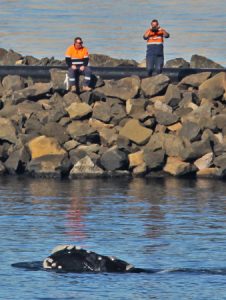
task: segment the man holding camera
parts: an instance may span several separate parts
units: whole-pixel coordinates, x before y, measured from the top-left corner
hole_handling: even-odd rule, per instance
[[[152,74],[155,68],[157,74],[161,74],[164,63],[164,52],[163,48],[164,38],[169,38],[169,33],[164,29],[159,26],[158,20],[154,19],[151,23],[151,27],[147,29],[143,36],[144,39],[147,40],[146,64],[149,76],[152,76]]]

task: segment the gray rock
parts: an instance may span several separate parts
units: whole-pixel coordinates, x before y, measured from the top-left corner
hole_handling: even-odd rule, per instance
[[[3,162],[4,161],[8,158],[9,154],[12,150],[11,151],[12,144],[8,143],[10,142],[4,141],[0,146],[0,158]]]
[[[190,107],[190,104],[193,103],[197,105],[200,105],[200,101],[196,93],[189,91],[184,91],[182,94],[182,99],[179,104],[179,107],[187,107],[185,108]]]
[[[211,74],[211,72],[201,72],[201,73],[189,75],[185,77],[179,82],[178,87],[185,88],[189,87],[190,86],[197,88],[205,81],[210,78]]]
[[[27,170],[29,174],[35,177],[45,177],[56,178],[60,178],[69,172],[71,165],[69,162],[68,158],[64,155],[45,155],[47,156],[42,156],[31,160],[28,164],[27,166]]]
[[[152,130],[145,127],[141,126],[138,120],[132,119],[126,123],[124,127],[120,129],[119,134],[127,138],[133,142],[139,145],[143,145],[148,142],[149,139],[152,133]]]
[[[90,65],[93,66],[111,67],[124,66],[137,66],[138,63],[134,60],[119,59],[113,58],[109,56],[100,54],[91,54],[89,55],[90,61]]]
[[[92,110],[91,106],[85,103],[73,103],[68,107],[66,109],[67,113],[68,111],[69,117],[73,120],[78,120],[86,117],[87,118],[91,115],[92,111]]]
[[[22,55],[10,49],[2,58],[1,63],[3,65],[15,65],[17,61],[21,59],[22,57]]]
[[[73,121],[68,125],[66,130],[71,137],[72,138],[80,142],[81,143],[91,142],[94,143],[99,143],[99,134],[96,129],[92,128],[88,123],[79,121]]]
[[[179,156],[180,157],[184,160],[188,161],[192,161],[197,159],[200,158],[206,154],[213,151],[210,143],[210,141],[207,137],[207,139],[202,139],[201,141],[197,141],[192,143],[187,142],[189,143],[184,144],[184,150],[183,148]]]
[[[177,58],[169,60],[168,60],[164,66],[164,68],[189,68],[190,66],[189,61],[188,63],[185,59],[181,58]]]
[[[6,90],[10,90],[14,91],[24,89],[25,87],[25,80],[19,76],[17,75],[9,75],[5,77],[4,77],[2,81],[3,88]]]
[[[223,96],[225,92],[226,86],[226,74],[223,72],[221,72],[219,73],[213,77],[203,82],[199,87],[199,97],[200,99],[204,98],[209,99],[216,99]]]
[[[111,124],[118,125],[122,120],[126,118],[126,115],[125,106],[121,104],[117,103],[116,103],[111,106]]]
[[[176,108],[179,104],[182,98],[181,96],[181,92],[177,86],[172,84],[170,84],[167,89],[166,92],[164,100],[165,103],[170,106],[174,108]]]
[[[118,134],[116,132],[115,128],[101,128],[103,129],[98,130],[100,136],[100,140],[102,145],[110,147],[114,145],[112,144],[115,144],[118,138]]]
[[[182,128],[180,129],[179,134],[180,137],[188,139],[191,142],[195,141],[201,138],[201,130],[198,124],[196,123],[187,121],[182,124]]]
[[[94,163],[89,156],[85,156],[85,157],[81,159],[75,164],[70,172],[69,178],[71,179],[78,178],[78,177],[81,178],[81,176],[88,177],[98,177],[103,175],[104,173],[104,172],[101,168],[94,164]]]
[[[43,125],[39,120],[36,115],[31,115],[31,117],[30,118],[26,120],[24,127],[25,127],[24,133],[29,134],[34,132],[38,134],[41,134],[42,130],[42,127]]]
[[[72,92],[70,92],[66,93],[63,97],[63,101],[58,98],[58,101],[60,101],[62,103],[63,107],[67,107],[74,103],[81,103],[81,101],[80,97],[76,94]],[[60,103],[58,102],[59,103],[55,105],[59,106]]]
[[[103,122],[108,123],[111,119],[111,107],[107,102],[103,102],[102,101],[98,102],[94,105],[93,110],[92,118],[99,120]]]
[[[128,158],[125,153],[120,150],[116,147],[114,147],[109,149],[101,156],[100,161],[101,165],[105,170],[110,171],[114,171],[120,169],[126,169],[128,166]]]
[[[196,55],[192,55],[190,63],[190,67],[193,68],[224,68],[221,65],[203,56],[198,55],[194,54]]]
[[[41,130],[41,134],[44,135],[48,137],[52,137],[56,138],[56,139],[61,145],[68,141],[69,141],[70,138],[65,128],[59,124],[55,122],[48,122],[48,123],[42,126]]]
[[[106,96],[102,93],[99,92],[95,90],[94,90],[90,92],[85,92],[81,94],[80,95],[81,101],[86,103],[90,105],[98,101],[104,101],[106,100]]]
[[[2,62],[4,57],[8,52],[6,49],[2,48],[0,48],[0,65],[2,65]]]
[[[138,93],[140,86],[140,81],[139,77],[133,76],[135,77],[129,77],[118,80],[113,80],[105,81],[105,85],[102,87],[96,89],[96,91],[97,91],[106,95],[106,96],[120,98],[118,99],[126,100],[130,98],[135,98]]]
[[[144,161],[149,170],[158,168],[162,168],[164,164],[165,160],[165,151],[163,150],[150,151],[147,147],[145,148],[144,149]]]
[[[0,116],[0,140],[7,141],[14,144],[17,142],[17,133],[16,128],[11,120],[5,118],[1,118]]]
[[[218,167],[225,170],[226,168],[226,153],[222,153],[224,154],[218,156],[213,160],[213,164]]]
[[[0,161],[0,175],[2,175],[6,173],[6,169],[3,163]]]
[[[136,99],[128,99],[126,102],[126,110],[127,114],[133,118],[139,119],[139,118],[143,113],[144,115],[146,104],[147,104],[147,100],[143,98],[140,98]]]
[[[93,161],[97,161],[98,158],[99,160],[99,155],[98,157],[97,152],[99,152],[100,146],[97,144],[92,144],[90,145],[79,145],[75,148],[70,150],[69,153],[70,160],[73,165],[75,164],[81,159],[87,156],[89,156]]]
[[[225,128],[226,124],[226,114],[219,114],[215,116],[214,115],[213,119],[214,125],[215,123],[217,128],[223,130],[221,129]]]
[[[165,76],[167,75],[160,74],[159,75],[143,79],[142,78],[141,84],[141,88],[144,93],[147,97],[152,97],[160,94],[164,92],[166,89],[170,81],[169,77]]]
[[[8,173],[11,174],[19,173],[23,173],[26,168],[27,163],[30,161],[30,155],[24,146],[22,148],[10,153],[8,158],[5,162],[5,166]]]
[[[35,84],[24,89],[17,91],[15,91],[12,95],[12,102],[13,104],[17,104],[27,99],[33,100],[37,100],[40,97],[44,95],[49,92],[51,88],[51,84],[49,83],[35,83]]]
[[[164,171],[169,173],[174,176],[184,176],[196,172],[197,168],[193,165],[187,162],[182,161],[179,159],[175,157],[168,157],[166,163],[166,164],[164,167]]]
[[[168,126],[169,125],[176,124],[174,123],[178,122],[179,118],[176,114],[166,111],[156,110],[155,113],[155,115],[157,123],[161,124],[162,125]]]

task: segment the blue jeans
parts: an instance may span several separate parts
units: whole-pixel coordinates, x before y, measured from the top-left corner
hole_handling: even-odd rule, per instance
[[[163,45],[159,45],[153,44],[155,45],[149,45],[147,46],[146,59],[146,63],[148,74],[148,76],[152,76],[154,69],[158,75],[159,74],[163,71],[162,70],[164,64],[164,60]]]
[[[81,71],[78,69],[74,70],[71,68],[68,69],[69,82],[69,86],[78,86],[79,84],[79,77],[80,75],[84,75],[84,86],[89,86],[91,79],[91,70],[87,65],[84,70],[85,71]]]

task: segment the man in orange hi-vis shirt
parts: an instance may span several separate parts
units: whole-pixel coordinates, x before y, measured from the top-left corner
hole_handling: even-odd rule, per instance
[[[149,76],[152,76],[152,74],[155,68],[157,74],[161,74],[164,63],[164,52],[163,48],[164,38],[169,38],[169,33],[164,29],[159,26],[159,24],[158,20],[154,19],[155,20],[152,20],[150,28],[147,29],[144,34],[143,37],[147,42],[146,64]]]
[[[89,67],[88,68],[89,57],[88,50],[83,45],[83,43],[82,38],[78,37],[77,36],[74,40],[74,44],[68,47],[65,54],[65,59],[66,63],[68,66],[69,86],[69,90],[76,92],[76,91],[79,86],[79,75],[82,74],[85,76],[84,79],[83,91],[89,91],[92,89],[88,86],[90,85],[91,75],[91,71]]]

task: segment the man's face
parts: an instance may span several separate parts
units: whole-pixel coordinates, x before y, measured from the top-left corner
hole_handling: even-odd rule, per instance
[[[83,42],[82,40],[78,39],[77,39],[74,44],[76,46],[74,47],[78,49],[82,48]]]
[[[155,27],[153,28],[158,27],[158,22],[152,22],[151,25],[152,28]]]

